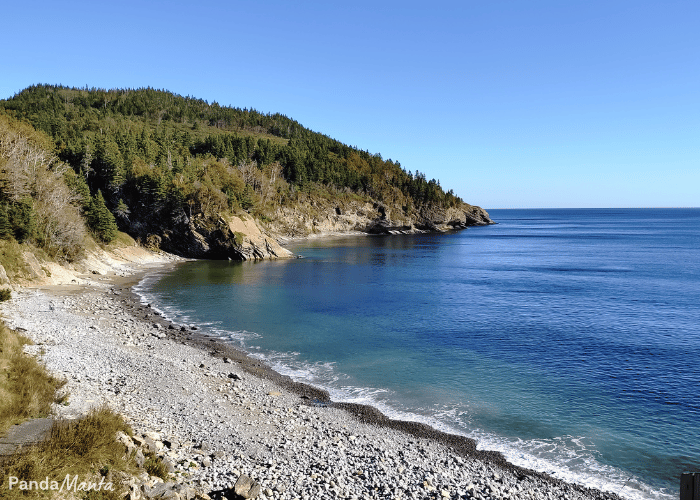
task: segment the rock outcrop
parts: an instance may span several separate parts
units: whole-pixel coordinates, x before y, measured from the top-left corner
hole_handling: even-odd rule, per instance
[[[250,260],[289,258],[294,256],[290,251],[280,246],[276,239],[269,235],[264,233],[252,217],[246,216],[225,216],[221,215],[217,218],[210,218],[200,215],[189,219],[184,223],[174,226],[174,229],[166,229],[160,234],[148,234],[145,242],[147,246],[188,257],[215,259]]]
[[[423,208],[419,211],[387,206],[382,203],[340,198],[332,199],[307,197],[297,201],[293,207],[287,206],[281,207],[264,222],[255,219],[249,214],[208,216],[197,214],[190,217],[182,213],[176,219],[160,225],[151,220],[148,227],[134,227],[135,232],[139,233],[141,242],[151,249],[157,249],[186,257],[213,259],[257,260],[295,257],[292,253],[281,246],[276,238],[305,237],[311,235],[336,234],[340,233],[403,234],[455,230],[470,226],[493,224],[487,212],[479,207],[464,204],[459,207],[446,208],[436,207]]]
[[[401,234],[455,230],[473,226],[493,224],[487,212],[481,208],[465,204],[460,207],[446,208],[432,207],[408,214],[402,209],[382,204],[356,201],[320,200],[309,199],[299,203],[293,208],[286,207],[278,209],[272,222],[268,226],[271,231],[286,237],[300,237],[316,234],[359,232],[374,234]]]

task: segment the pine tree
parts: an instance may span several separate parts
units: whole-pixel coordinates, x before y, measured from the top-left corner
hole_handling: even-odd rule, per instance
[[[88,225],[99,239],[105,243],[110,243],[117,236],[118,228],[114,217],[107,207],[101,191],[99,189],[91,203],[87,215]]]
[[[9,222],[7,210],[7,206],[4,204],[0,204],[0,239],[7,239],[11,236],[12,230]]]
[[[36,232],[36,222],[33,207],[32,199],[27,197],[8,206],[8,221],[11,226],[14,238],[20,243],[35,236]]]

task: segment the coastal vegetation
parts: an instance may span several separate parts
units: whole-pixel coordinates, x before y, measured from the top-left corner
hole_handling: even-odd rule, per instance
[[[113,483],[113,489],[96,489],[85,493],[82,498],[93,500],[115,500],[124,498],[123,480],[139,471],[135,452],[125,452],[125,444],[114,437],[120,432],[131,436],[132,431],[122,418],[107,407],[100,407],[77,419],[67,421],[55,420],[46,437],[36,445],[20,449],[14,454],[0,459],[0,488],[3,498],[54,498],[57,492],[39,488],[30,492],[23,490],[15,483],[11,489],[10,478],[26,482],[47,478],[60,484],[67,477],[79,477],[81,482],[85,481],[98,484],[108,482]],[[46,417],[51,414],[52,404],[63,404],[69,395],[59,390],[66,384],[52,375],[34,358],[23,351],[24,346],[32,342],[0,322],[0,438],[13,426],[34,418]],[[148,474],[166,480],[169,476],[167,469],[161,459],[152,452],[146,452],[143,468]]]
[[[10,457],[2,464],[3,474],[0,478],[0,487],[3,491],[4,499],[27,498],[29,492],[33,498],[55,498],[60,494],[47,488],[33,488],[33,491],[23,491],[18,485],[20,480],[26,483],[33,480],[41,481],[46,478],[57,485],[62,485],[65,479],[78,478],[78,483],[90,483],[98,485],[108,483],[113,483],[107,488],[99,487],[83,492],[81,498],[92,500],[115,500],[124,498],[124,487],[118,480],[124,473],[133,473],[138,469],[132,457],[124,453],[124,445],[115,439],[118,432],[131,432],[121,417],[107,408],[99,408],[78,419],[70,421],[55,421],[46,439],[40,443]],[[9,481],[11,477],[18,481],[11,489]]]
[[[0,436],[11,426],[30,418],[44,417],[50,413],[52,404],[63,400],[63,396],[57,396],[57,392],[65,383],[50,375],[33,357],[24,354],[23,349],[30,341],[0,323]]]
[[[370,203],[384,217],[389,211],[396,219],[419,220],[422,214],[439,209],[472,209],[450,190],[445,192],[436,179],[428,179],[424,173],[406,171],[400,163],[341,142],[307,128],[280,113],[266,114],[252,109],[229,107],[152,88],[103,90],[36,84],[0,102],[0,238],[36,244],[53,259],[71,261],[80,257],[87,234],[103,245],[112,241],[120,229],[145,244],[187,254],[188,250],[167,245],[178,237],[192,237],[193,232],[215,232],[222,217],[239,214],[273,226],[283,208],[301,209],[301,217],[314,218],[319,204],[346,202]]]

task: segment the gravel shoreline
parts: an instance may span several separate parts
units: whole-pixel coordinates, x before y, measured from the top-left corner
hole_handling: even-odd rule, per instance
[[[261,483],[260,498],[291,499],[342,498],[427,498],[618,499],[617,495],[574,485],[507,463],[499,453],[477,451],[473,440],[440,432],[425,425],[388,419],[372,407],[333,403],[326,392],[277,374],[263,363],[190,327],[170,323],[138,298],[131,289],[148,270],[142,267],[129,277],[117,276],[85,285],[54,286],[39,290],[25,289],[0,306],[0,311],[9,327],[18,329],[36,343],[28,350],[39,356],[51,371],[68,379],[69,405],[56,408],[60,416],[74,418],[103,403],[125,416],[137,433],[148,433],[166,444],[163,453],[173,465],[179,480],[215,497],[232,487],[242,473]]]

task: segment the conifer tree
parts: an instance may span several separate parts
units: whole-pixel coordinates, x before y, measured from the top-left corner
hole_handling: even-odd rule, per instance
[[[22,198],[19,202],[10,204],[8,208],[8,221],[11,226],[14,238],[20,243],[35,236],[36,230],[36,221],[31,198]]]
[[[8,217],[7,208],[6,204],[0,204],[0,239],[8,239],[11,235],[11,228]]]
[[[91,203],[87,215],[88,224],[99,240],[105,243],[109,243],[116,237],[118,230],[116,222],[114,217],[107,207],[101,191],[99,189]]]

